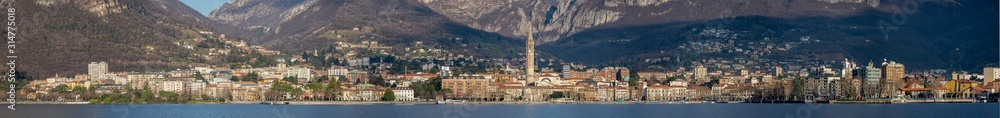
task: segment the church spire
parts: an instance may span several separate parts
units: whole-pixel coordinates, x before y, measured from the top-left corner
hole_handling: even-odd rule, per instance
[[[537,81],[535,75],[534,51],[534,45],[535,47],[533,36],[533,30],[532,32],[533,27],[529,24],[528,32],[528,36],[526,42],[526,54],[525,52],[526,58],[526,70],[525,68],[526,76],[526,83],[532,83]]]

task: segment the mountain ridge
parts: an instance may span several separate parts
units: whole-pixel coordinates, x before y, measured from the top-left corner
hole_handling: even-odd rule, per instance
[[[211,63],[221,63],[200,55],[204,53],[185,48],[185,45],[194,45],[193,38],[205,36],[196,32],[201,31],[212,32],[217,26],[211,25],[213,21],[202,16],[182,3],[176,0],[127,1],[116,0],[40,0],[29,2],[13,2],[12,6],[18,10],[18,24],[20,38],[17,56],[19,56],[17,70],[30,76],[39,77],[50,77],[56,75],[66,75],[86,74],[88,62],[109,62],[109,72],[170,70],[195,66],[201,66]]]
[[[260,6],[241,6],[251,10],[232,12],[233,14],[256,13],[251,8],[262,8],[257,11],[283,8],[274,13],[261,15],[243,14],[242,18],[299,14],[283,17],[246,20],[242,22],[259,22],[260,35],[254,42],[289,51],[304,51],[331,46],[309,44],[336,42],[316,35],[317,33],[354,28],[373,28],[377,38],[363,39],[405,44],[415,41],[428,41],[445,43],[463,36],[448,35],[453,32],[470,31],[474,34],[500,34],[487,39],[522,41],[527,29],[537,30],[540,53],[551,54],[566,61],[593,64],[627,61],[637,58],[650,58],[660,52],[682,52],[691,51],[677,46],[690,47],[691,43],[713,43],[724,39],[698,34],[703,30],[714,29],[727,31],[736,26],[746,26],[766,31],[739,30],[745,32],[758,33],[745,35],[763,35],[740,40],[767,40],[768,45],[781,45],[798,42],[790,49],[761,51],[752,58],[785,59],[828,60],[848,58],[863,60],[890,58],[911,64],[918,69],[945,68],[967,70],[996,64],[992,57],[998,57],[988,51],[960,51],[960,55],[948,55],[956,52],[947,51],[959,46],[969,46],[975,49],[991,47],[997,34],[983,33],[997,29],[989,27],[976,27],[977,24],[996,24],[982,17],[996,14],[996,9],[989,6],[996,2],[967,0],[918,2],[915,7],[920,11],[913,14],[897,9],[913,1],[899,0],[806,0],[794,1],[738,0],[732,1],[712,0],[704,1],[682,0],[657,1],[653,0],[620,1],[604,0],[531,1],[519,0],[488,2],[477,0],[438,0],[312,1],[308,0],[286,1],[264,1],[245,0],[234,3],[266,5],[284,3],[284,7]],[[884,41],[883,28],[878,21],[895,21],[900,14],[910,18],[905,23],[893,23],[901,29],[888,31],[890,39],[898,42]],[[500,47],[514,46],[519,49],[523,44],[519,42],[501,41]],[[730,57],[720,53],[696,53],[707,58]],[[452,50],[468,50],[460,44],[441,46]],[[798,41],[801,39],[825,42],[813,43]],[[943,56],[958,56],[964,59],[948,59]],[[228,16],[219,11],[212,11],[214,15]],[[455,30],[443,30],[439,27],[451,27]],[[925,48],[905,47],[914,44]],[[484,48],[476,50],[495,50],[499,48]],[[508,53],[520,52],[516,50],[503,50]],[[608,53],[594,53],[594,51],[612,51]],[[942,29],[967,31],[961,33]],[[593,57],[615,55],[622,57]],[[223,10],[243,8],[219,8]],[[742,24],[738,23],[766,23],[762,24]],[[241,27],[255,28],[249,25]]]
[[[266,46],[294,52],[305,51],[334,47],[333,43],[340,42],[359,42],[363,40],[372,40],[389,45],[403,45],[412,44],[417,41],[441,45],[448,50],[456,52],[485,52],[480,49],[464,49],[452,40],[464,38],[473,40],[472,42],[484,42],[475,45],[499,50],[503,47],[515,46],[523,47],[522,43],[497,34],[472,29],[444,17],[411,0],[331,0],[271,1],[238,0],[233,3],[225,5],[213,12],[210,18],[223,21],[237,20],[228,24],[235,25],[260,32],[253,42]],[[359,37],[324,37],[324,35],[340,30],[355,29],[371,29],[371,33],[364,33]],[[483,55],[487,56],[514,55],[515,51],[504,51],[496,54],[461,53],[471,55]],[[260,17],[285,16],[274,18],[262,18]],[[276,4],[287,5],[279,8]],[[260,25],[246,25],[248,24],[262,24]]]

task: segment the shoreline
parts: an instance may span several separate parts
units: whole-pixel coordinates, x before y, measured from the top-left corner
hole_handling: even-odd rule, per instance
[[[551,102],[547,101],[535,102],[465,102],[440,104],[443,105],[534,105],[557,104],[679,104],[760,104],[913,104],[942,103],[946,104],[953,103],[983,103],[965,100],[950,100],[948,101],[927,101],[900,103],[890,103],[866,101],[831,101],[828,103],[776,103],[743,102],[727,103],[720,103],[699,101],[677,102],[661,102],[639,101],[613,101],[591,102]],[[271,105],[436,105],[439,103],[432,101],[410,101],[406,102],[390,101],[266,101],[229,101],[225,103],[211,102],[202,102],[179,104],[176,105],[180,105],[217,104],[223,104],[246,105],[252,104]],[[90,104],[82,101],[76,102],[35,101],[24,101],[17,104],[34,105],[157,105],[155,104]],[[983,104],[995,104],[999,102],[987,102]]]

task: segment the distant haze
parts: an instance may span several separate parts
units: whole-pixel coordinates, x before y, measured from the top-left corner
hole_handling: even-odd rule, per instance
[[[220,7],[224,4],[230,1],[231,0],[179,0],[182,2],[192,8],[196,10],[201,14],[203,15],[207,15],[214,10]]]

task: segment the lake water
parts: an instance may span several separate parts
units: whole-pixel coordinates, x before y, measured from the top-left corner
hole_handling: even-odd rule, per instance
[[[830,117],[845,118],[993,118],[1000,117],[1000,104],[992,103],[953,103],[949,104],[552,104],[530,105],[256,105],[248,104],[244,105],[222,104],[196,105],[17,105],[15,112],[5,108],[0,111],[0,118],[116,118],[120,117],[143,118],[209,117],[214,118],[307,118],[328,117],[347,118],[366,117],[389,118],[437,118],[441,117],[456,118],[510,118],[541,117],[574,118],[587,117],[612,118],[679,117],[683,118],[700,117],[738,117],[783,118],[789,117],[824,118]]]

